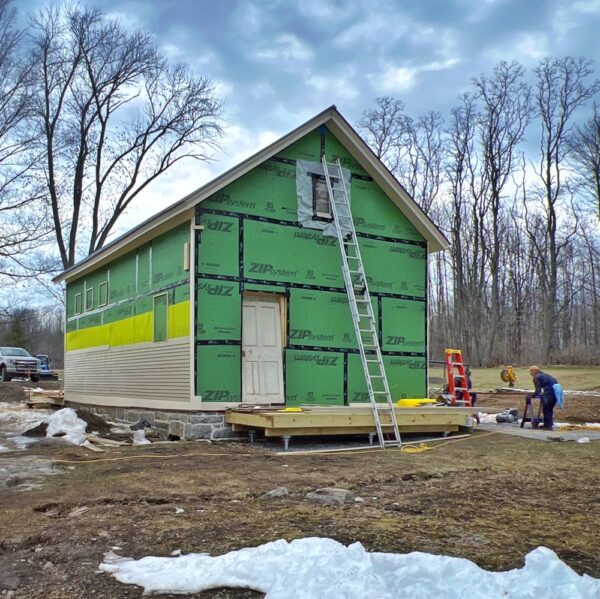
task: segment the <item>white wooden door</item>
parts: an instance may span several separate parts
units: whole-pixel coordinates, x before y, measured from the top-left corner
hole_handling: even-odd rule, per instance
[[[280,305],[277,299],[246,297],[243,302],[242,358],[243,390],[242,402],[250,403],[284,403],[283,384],[283,364],[281,334],[281,318]]]

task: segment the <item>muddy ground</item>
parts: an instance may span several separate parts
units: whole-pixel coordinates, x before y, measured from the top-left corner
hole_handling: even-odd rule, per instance
[[[600,500],[597,489],[600,472],[600,443],[583,444],[540,442],[498,434],[477,433],[468,438],[439,443],[433,451],[409,455],[394,450],[320,455],[280,455],[241,443],[177,443],[112,449],[97,455],[78,447],[46,446],[0,456],[1,467],[50,458],[59,474],[43,478],[41,488],[16,485],[0,490],[0,595],[30,599],[142,597],[141,588],[120,584],[108,575],[96,573],[104,553],[116,545],[122,548],[118,553],[128,556],[168,555],[174,550],[217,554],[282,538],[291,539],[310,536],[330,537],[344,543],[359,541],[369,550],[406,553],[414,550],[464,557],[492,570],[522,567],[524,554],[540,545],[549,547],[578,572],[600,577]],[[305,493],[328,485],[350,489],[366,501],[341,507],[328,507],[307,502]],[[187,596],[248,598],[263,596],[251,590],[219,590]],[[281,484],[291,492],[285,499],[261,500],[259,496]]]
[[[563,409],[555,408],[554,413],[554,421],[559,422],[582,423],[600,422],[600,397],[596,396],[566,396]],[[511,408],[518,408],[521,416],[523,413],[525,400],[523,396],[518,397],[507,395],[478,395],[477,406],[481,412],[485,412],[486,407],[502,409]],[[536,403],[534,404],[537,409],[537,400],[534,400]]]

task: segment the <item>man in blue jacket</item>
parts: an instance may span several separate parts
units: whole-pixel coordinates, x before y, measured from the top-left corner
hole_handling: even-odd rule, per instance
[[[553,386],[558,384],[557,380],[550,375],[542,371],[536,366],[529,367],[529,372],[533,379],[535,390],[533,397],[541,397],[543,413],[543,426],[543,430],[552,430],[553,426],[553,410],[556,404],[557,400]]]

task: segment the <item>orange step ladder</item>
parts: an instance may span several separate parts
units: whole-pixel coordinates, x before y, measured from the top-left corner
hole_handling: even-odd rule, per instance
[[[457,405],[472,406],[471,396],[469,392],[467,376],[465,366],[463,362],[461,350],[453,349],[445,349],[445,357],[448,387],[448,393],[452,398],[450,402],[453,405]]]

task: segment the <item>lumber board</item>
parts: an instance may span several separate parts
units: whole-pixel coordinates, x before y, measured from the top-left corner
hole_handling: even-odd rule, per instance
[[[304,427],[282,428],[265,428],[264,433],[266,437],[298,436],[347,435],[376,433],[375,424],[370,426],[352,427]],[[460,429],[459,425],[445,424],[439,425],[399,425],[399,429],[400,433],[409,433],[456,432]]]
[[[93,452],[98,453],[104,453],[104,450],[90,442],[91,441],[87,440],[81,446]]]
[[[26,404],[28,408],[35,409],[50,409],[55,406],[57,405],[49,401],[27,401]]]
[[[110,447],[125,446],[130,444],[128,443],[105,438],[96,435],[86,434],[86,439],[92,443],[99,445],[112,446]]]
[[[237,414],[233,412],[226,415],[227,422],[231,424],[240,424],[262,428],[307,428],[311,427],[320,428],[328,428],[343,427],[347,428],[374,427],[373,413],[340,413],[336,412],[320,414],[308,413],[286,413],[263,415],[257,415]],[[413,413],[409,414],[397,413],[396,416],[399,426],[431,425],[466,425],[470,414],[458,413],[451,414],[439,413]],[[383,413],[380,415],[381,423],[386,424],[392,423],[389,414]]]

